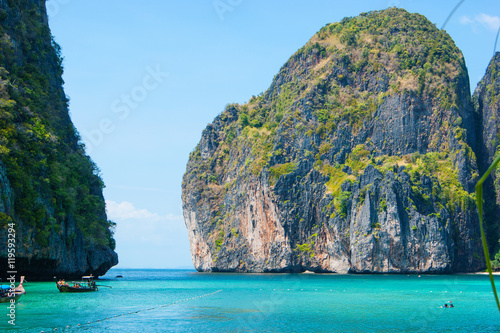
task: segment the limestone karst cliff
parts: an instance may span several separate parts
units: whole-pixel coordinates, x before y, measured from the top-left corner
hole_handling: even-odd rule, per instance
[[[490,62],[483,78],[479,83],[474,93],[473,98],[477,118],[476,122],[478,137],[478,150],[477,155],[479,168],[482,174],[486,171],[500,151],[500,77],[499,73],[500,67],[500,54],[498,51]],[[500,255],[498,238],[500,224],[498,222],[498,216],[500,216],[500,173],[496,170],[487,180],[484,185],[485,197],[485,220],[488,239],[491,251],[496,253],[496,259],[493,263],[496,268],[500,269]]]
[[[66,277],[80,277],[85,274],[103,275],[109,268],[118,263],[117,255],[114,251],[114,241],[110,228],[114,224],[107,220],[102,190],[104,185],[98,174],[99,170],[85,153],[68,113],[68,101],[62,87],[62,60],[59,46],[53,41],[48,24],[44,0],[0,1],[0,231],[0,271],[3,275],[14,269],[7,266],[7,239],[15,235],[15,270],[29,280],[51,279],[56,275]],[[14,226],[15,232],[9,234],[9,226]]]
[[[471,98],[467,69],[462,54],[448,34],[438,29],[424,17],[401,9],[392,8],[363,14],[324,27],[281,68],[267,91],[242,105],[230,104],[203,132],[200,142],[190,156],[183,182],[183,208],[195,268],[201,271],[271,272],[371,272],[384,273],[417,272],[440,273],[477,271],[484,267],[473,189],[479,172],[475,155],[481,140],[477,137],[478,121]]]

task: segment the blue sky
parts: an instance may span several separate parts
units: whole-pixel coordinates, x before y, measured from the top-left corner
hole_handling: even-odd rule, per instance
[[[355,16],[362,12],[395,6],[423,14],[441,28],[456,6],[461,3],[445,27],[465,56],[473,90],[482,76],[493,53],[497,32],[500,26],[500,8],[498,1],[446,0],[441,1],[413,0],[352,0],[348,1],[304,0],[271,1],[253,0],[188,0],[184,1],[150,0],[141,1],[47,0],[49,23],[56,41],[63,47],[65,90],[70,99],[70,115],[88,148],[88,153],[100,168],[106,185],[105,194],[109,218],[117,222],[116,237],[121,268],[163,268],[192,267],[187,236],[182,218],[181,183],[188,157],[200,139],[202,130],[223,110],[226,104],[234,102],[242,103],[267,89],[275,75],[290,56],[303,45],[325,24],[339,21],[346,16]]]

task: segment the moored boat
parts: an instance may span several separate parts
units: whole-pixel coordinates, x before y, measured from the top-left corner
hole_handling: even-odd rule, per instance
[[[4,286],[5,285],[0,286],[0,303],[4,303],[11,302],[11,300],[17,301],[20,297],[26,293],[26,292],[23,286],[24,280],[24,276],[21,276],[20,282],[18,286],[12,290],[10,285]]]
[[[94,280],[92,275],[88,276],[83,276],[81,281],[75,281],[67,282],[63,279],[56,282],[57,287],[60,292],[87,292],[98,291],[98,288]]]

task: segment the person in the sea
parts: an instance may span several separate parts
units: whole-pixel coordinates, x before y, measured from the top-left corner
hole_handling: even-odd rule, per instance
[[[452,302],[453,301],[449,301],[442,306],[445,308],[453,308],[454,306]]]

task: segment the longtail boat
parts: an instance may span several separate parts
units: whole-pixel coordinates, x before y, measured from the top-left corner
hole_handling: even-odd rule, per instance
[[[11,300],[17,301],[20,297],[26,293],[25,289],[23,288],[24,276],[21,276],[21,278],[20,282],[18,286],[12,290],[10,285],[5,286],[3,285],[0,286],[0,303],[4,303],[11,302]]]
[[[89,292],[98,291],[98,287],[93,279],[92,275],[88,276],[83,276],[81,281],[75,281],[67,282],[63,279],[56,282],[57,287],[60,292]]]

